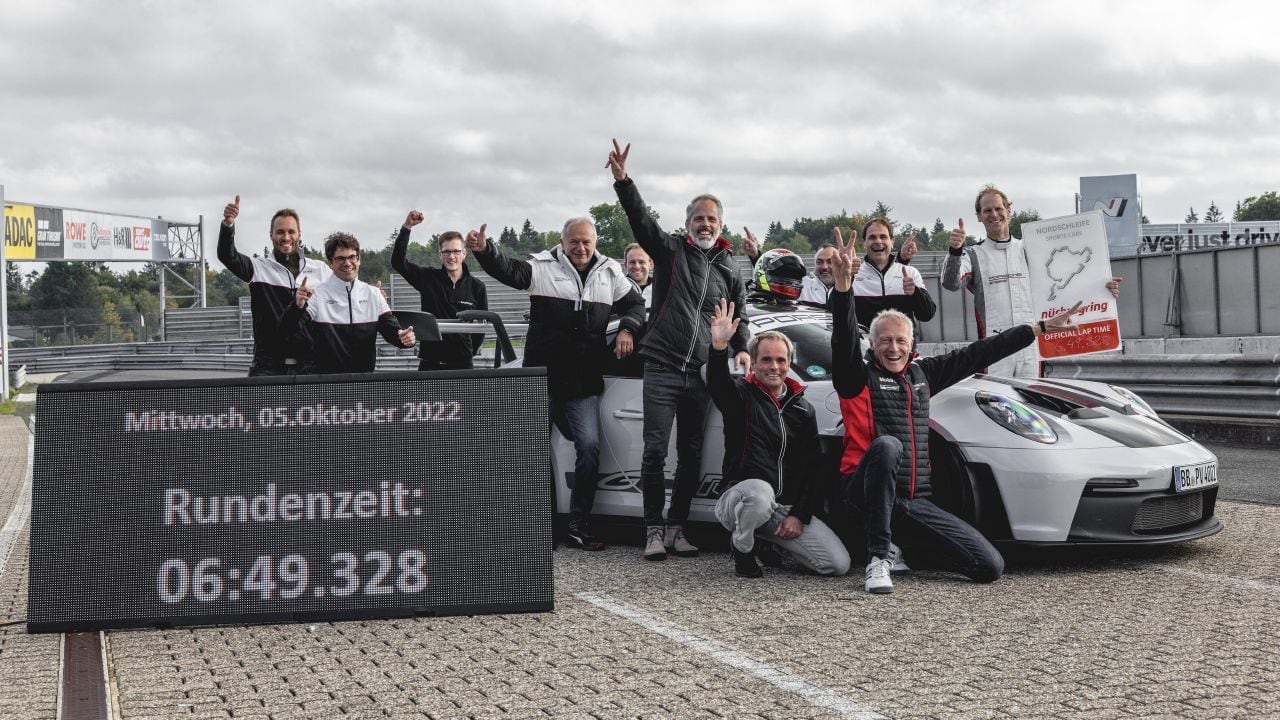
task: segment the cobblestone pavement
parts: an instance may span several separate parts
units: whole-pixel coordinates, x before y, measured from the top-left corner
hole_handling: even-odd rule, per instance
[[[834,580],[774,569],[761,581],[738,580],[725,553],[646,564],[635,547],[616,547],[602,553],[556,552],[556,612],[543,614],[107,632],[109,666],[122,718],[330,718],[334,717],[781,718],[885,717],[898,718],[1280,718],[1280,507],[1222,501],[1218,510],[1228,529],[1214,537],[1173,548],[1017,553],[1002,581],[986,587],[940,573],[918,572],[896,578],[893,595],[873,596],[863,592],[860,574]],[[0,718],[54,718],[58,635],[28,635],[22,626],[0,628]],[[26,535],[16,544],[0,585],[0,605],[7,619],[25,615]],[[9,497],[14,474],[25,472],[25,431],[0,418],[0,496]]]

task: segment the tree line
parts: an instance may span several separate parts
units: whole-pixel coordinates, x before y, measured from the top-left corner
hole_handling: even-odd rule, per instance
[[[118,274],[102,262],[50,262],[43,273],[22,273],[20,263],[6,263],[11,333],[18,343],[49,344],[124,342],[158,338],[160,301],[158,297],[160,266],[150,262],[139,269]],[[889,219],[899,243],[914,232],[920,251],[943,251],[947,248],[950,225],[942,219],[916,224],[894,216],[894,208],[878,201],[873,208],[854,212],[844,210],[822,217],[795,217],[788,225],[776,219],[763,228],[751,228],[765,249],[782,247],[807,256],[830,241],[834,227],[860,229],[873,216]],[[636,241],[620,203],[597,204],[588,210],[597,227],[599,253],[621,260],[628,245]],[[528,218],[517,228],[504,226],[491,240],[503,253],[520,258],[559,245],[561,229],[538,230]],[[247,292],[246,284],[226,270],[213,271],[204,265],[208,306],[236,305]],[[1280,219],[1280,195],[1272,191],[1237,202],[1231,220],[1238,222]],[[362,251],[361,278],[369,282],[390,283],[390,245],[400,230],[398,226],[390,231],[386,248]],[[437,265],[436,234],[423,241],[410,242],[407,259],[421,265]],[[1042,219],[1035,209],[1015,211],[1010,222],[1012,234],[1021,237],[1021,224]],[[1211,201],[1202,218],[1192,207],[1184,222],[1222,222],[1222,211]],[[194,265],[169,265],[170,270],[198,288],[198,268]],[[737,247],[741,247],[743,227],[725,228],[722,234]],[[179,280],[168,279],[170,294],[192,294]],[[165,301],[168,309],[190,306],[191,300],[171,297]],[[323,261],[320,249],[304,247],[307,256]],[[680,229],[682,217],[664,225],[670,230]],[[479,267],[470,255],[466,261],[472,271]],[[655,222],[660,222],[658,212],[648,209]]]

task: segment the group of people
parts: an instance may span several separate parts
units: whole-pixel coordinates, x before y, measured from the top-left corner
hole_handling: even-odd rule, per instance
[[[759,578],[779,548],[815,574],[843,575],[852,565],[846,545],[819,516],[828,494],[818,486],[818,437],[814,410],[789,372],[795,352],[786,334],[762,331],[751,338],[742,315],[746,294],[730,244],[723,236],[723,205],[713,194],[691,199],[681,233],[658,228],[627,169],[629,151],[615,140],[606,164],[637,243],[627,247],[623,264],[596,251],[596,228],[589,217],[571,218],[564,224],[560,244],[522,260],[505,255],[479,230],[438,236],[439,268],[418,266],[406,260],[410,232],[424,217],[410,211],[393,247],[392,264],[422,295],[422,309],[447,320],[463,310],[487,308],[485,288],[462,264],[469,250],[491,278],[531,294],[524,364],[547,369],[550,416],[575,447],[567,541],[582,550],[604,549],[590,525],[598,469],[600,397],[609,363],[632,358],[643,370],[643,449],[641,475],[645,531],[642,555],[652,561],[699,554],[684,532],[699,479],[705,418],[712,402],[724,416],[723,489],[714,514],[730,532],[736,574]],[[1031,346],[1039,333],[1068,328],[1078,306],[1048,320],[1034,321],[1022,244],[1008,235],[1010,205],[1004,193],[989,185],[977,195],[976,211],[989,236],[967,247],[962,222],[951,235],[943,287],[967,287],[975,294],[981,340],[952,354],[920,359],[914,353],[916,323],[930,320],[937,310],[918,270],[909,265],[917,246],[910,236],[895,255],[892,225],[875,217],[862,228],[866,254],[859,258],[856,230],[818,249],[815,272],[798,280],[788,298],[832,311],[833,380],[844,425],[838,498],[826,511],[843,514],[865,545],[867,591],[891,592],[890,572],[905,570],[904,553],[989,583],[1003,574],[1002,556],[973,527],[929,501],[928,397]],[[412,328],[400,328],[379,289],[359,281],[359,242],[339,232],[325,240],[327,267],[303,257],[298,213],[285,208],[271,219],[272,252],[261,258],[237,254],[233,239],[239,196],[226,207],[219,237],[219,260],[251,287],[255,348],[250,375],[373,371],[377,333],[399,348],[416,344]],[[463,333],[419,349],[422,370],[470,367],[479,339]],[[673,424],[676,435],[676,472],[669,503],[664,471]],[[763,253],[748,229],[743,250],[761,267],[778,250]],[[1018,360],[1017,374],[1039,374],[1038,360]],[[860,353],[859,324],[869,327],[870,352]],[[612,316],[620,320],[612,347],[605,335]],[[1117,294],[1118,277],[1107,284]]]

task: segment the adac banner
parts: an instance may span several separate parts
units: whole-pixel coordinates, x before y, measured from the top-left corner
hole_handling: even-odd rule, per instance
[[[5,258],[12,261],[82,260],[91,261],[148,261],[168,259],[167,237],[169,225],[162,220],[89,211],[20,204],[5,204],[6,239],[5,244]]]
[[[1038,320],[1046,320],[1080,304],[1070,329],[1042,334],[1038,340],[1038,350],[1043,358],[1052,358],[1101,352],[1120,348],[1121,339],[1115,300],[1105,286],[1112,276],[1108,253],[1107,228],[1102,211],[1091,211],[1082,214],[1023,224],[1023,237],[1032,289],[1032,306]]]

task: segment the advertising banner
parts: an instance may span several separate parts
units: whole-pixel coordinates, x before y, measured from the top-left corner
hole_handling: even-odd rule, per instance
[[[36,229],[36,220],[35,207],[28,205],[5,205],[5,224],[6,228],[5,243],[5,258],[10,261],[35,259]]]
[[[1022,227],[1032,291],[1032,306],[1038,319],[1046,321],[1081,302],[1081,306],[1073,321],[1076,327],[1066,331],[1045,333],[1038,339],[1040,355],[1046,359],[1114,350],[1120,348],[1121,340],[1115,300],[1105,286],[1112,276],[1108,252],[1108,236],[1103,212],[1091,211],[1082,214],[1026,223]]]
[[[169,224],[166,220],[16,203],[5,205],[6,259],[14,261],[80,260],[91,261],[162,261],[171,259],[168,247]]]

